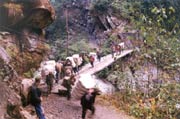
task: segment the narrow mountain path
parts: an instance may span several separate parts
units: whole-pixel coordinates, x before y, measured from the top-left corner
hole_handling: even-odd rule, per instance
[[[52,94],[47,97],[45,97],[44,96],[42,105],[43,105],[46,116],[47,119],[81,119],[82,110],[81,108],[80,101],[78,100],[67,100],[66,97],[60,96],[56,94]],[[123,112],[121,111],[116,111],[118,110],[111,106],[107,106],[100,104],[102,103],[98,103],[99,100],[97,100],[95,104],[96,110],[95,115],[91,115],[90,112],[87,112],[87,114],[86,119],[134,119],[134,118],[129,116]],[[108,56],[103,57],[101,62],[96,61],[95,64],[96,66],[93,68],[91,68],[90,64],[85,65],[80,72],[80,74],[87,73],[92,74],[103,69],[114,62],[115,61],[112,57],[111,55],[106,55]],[[116,60],[132,52],[132,50],[126,50],[121,53],[121,55],[117,56]],[[60,84],[56,84],[54,88],[54,92],[56,92],[56,89],[57,91]]]
[[[75,101],[69,100],[69,101],[64,97],[59,97],[61,96],[54,94],[49,95],[51,96],[45,97],[44,97],[43,101],[43,105],[42,103],[45,112],[46,118],[47,119],[81,119],[82,110],[80,105],[80,101]],[[129,116],[123,112],[121,111],[117,111],[114,107],[110,106],[105,106],[98,104],[98,102],[97,100],[95,104],[96,110],[95,115],[91,115],[90,112],[87,112],[87,114],[86,119],[134,119],[134,118]]]

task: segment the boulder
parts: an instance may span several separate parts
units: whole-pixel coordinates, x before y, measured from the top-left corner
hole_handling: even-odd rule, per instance
[[[21,105],[26,103],[29,87],[33,84],[34,80],[32,79],[19,79],[17,75],[23,75],[23,77],[31,77],[32,72],[37,68],[45,55],[48,49],[45,45],[43,34],[43,29],[53,21],[55,17],[55,12],[51,5],[49,0],[0,0],[0,30],[4,32],[0,32],[0,74],[0,93],[1,91],[0,100],[1,100],[0,105],[0,119],[11,119],[9,118],[17,119],[28,119],[28,114],[25,112],[21,112]],[[17,94],[21,94],[22,98]],[[29,118],[33,119],[34,118],[29,116]],[[22,116],[23,113],[26,116]]]
[[[35,112],[34,107],[33,107],[30,105],[24,108],[21,108],[20,113],[22,119],[37,119],[36,113]]]
[[[50,3],[49,0],[21,0],[13,1],[15,0],[11,0],[7,1],[3,1],[1,2],[0,11],[1,16],[0,17],[0,25],[4,27],[8,27],[21,26],[21,27],[28,26],[36,28],[44,28],[51,23],[55,18],[55,12]]]
[[[21,85],[20,88],[20,94],[22,99],[21,99],[24,105],[28,104],[27,103],[27,101],[28,93],[30,88],[34,82],[34,79],[22,79]]]
[[[17,117],[19,117],[20,117],[18,111],[21,104],[20,100],[20,96],[13,90],[12,89],[10,86],[8,86],[6,82],[4,82],[0,81],[0,93],[1,91],[0,100],[1,98],[0,107],[0,119],[8,119],[5,117],[9,117],[10,116],[14,118],[16,117],[16,118],[21,119]]]

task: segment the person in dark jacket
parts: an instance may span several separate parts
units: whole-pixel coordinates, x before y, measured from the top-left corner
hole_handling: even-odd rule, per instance
[[[30,91],[31,96],[30,97],[30,104],[34,106],[36,113],[39,119],[45,119],[45,117],[44,113],[42,109],[41,103],[42,99],[41,95],[41,91],[38,87],[40,83],[40,78],[35,78],[35,83],[31,86]]]
[[[88,109],[91,110],[92,114],[96,113],[95,112],[95,107],[94,106],[96,95],[99,94],[98,91],[97,91],[93,88],[92,88],[88,90],[81,98],[82,113],[82,119],[85,119],[86,113],[86,112]]]
[[[116,49],[115,50],[115,45],[112,44],[111,46],[111,50],[112,58],[114,58]]]
[[[46,93],[50,94],[53,87],[53,84],[54,76],[52,72],[48,72],[50,73],[46,76],[46,82],[48,90],[48,92]]]
[[[97,54],[97,58],[100,63],[101,59],[101,51],[97,49],[96,54]]]

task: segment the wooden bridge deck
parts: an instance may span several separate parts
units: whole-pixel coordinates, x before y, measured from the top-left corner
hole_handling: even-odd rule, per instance
[[[104,57],[102,57],[100,63],[99,61],[95,61],[93,69],[90,64],[86,64],[82,69],[80,72],[80,74],[87,74],[87,73],[91,75],[96,73],[102,70],[113,63],[117,60],[123,57],[124,57],[129,54],[133,52],[133,50],[125,50],[119,55],[117,55],[115,61],[114,58],[113,59],[111,54],[110,54]]]

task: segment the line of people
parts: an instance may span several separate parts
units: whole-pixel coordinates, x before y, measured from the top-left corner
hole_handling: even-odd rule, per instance
[[[57,83],[59,78],[63,78],[66,74],[67,69],[70,69],[72,74],[77,75],[75,74],[79,74],[79,70],[85,65],[86,61],[87,63],[86,59],[88,59],[88,62],[92,65],[90,66],[94,67],[94,63],[96,59],[100,62],[101,61],[102,53],[101,54],[100,50],[97,49],[96,52],[91,52],[88,54],[75,54],[70,57],[67,57],[65,61],[60,61],[56,62],[55,68],[56,72],[56,77],[57,81],[56,81]]]
[[[33,106],[34,106],[36,113],[39,119],[46,119],[45,117],[45,113],[43,108],[42,107],[41,102],[42,104],[42,93],[39,87],[41,79],[40,77],[36,77],[35,80],[34,84],[31,86],[30,91],[31,92],[29,92],[31,96],[29,96],[29,103]],[[81,97],[80,102],[82,109],[82,119],[85,119],[87,110],[89,110],[92,112],[92,116],[95,112],[95,107],[94,105],[96,96],[100,94],[100,91],[98,89],[94,88],[90,88],[84,93],[85,94]],[[52,74],[50,73],[48,77],[49,78],[50,78]],[[68,98],[70,98],[70,95],[68,95]],[[69,83],[67,79],[67,82],[64,83]],[[64,85],[68,85],[70,84],[66,84]],[[69,91],[70,93],[70,90]]]
[[[70,100],[71,96],[72,85],[74,85],[74,83],[76,80],[75,75],[78,74],[79,69],[85,64],[84,57],[82,56],[80,56],[82,58],[78,59],[80,57],[77,55],[72,57],[67,57],[65,61],[62,61],[56,62],[55,67],[55,76],[53,71],[49,71],[47,75],[47,73],[41,73],[46,75],[40,77],[44,77],[45,81],[47,85],[47,94],[48,96],[51,92],[53,87],[53,84],[55,79],[55,83],[59,83],[59,79],[62,79],[62,83],[61,85],[65,87],[67,90],[66,97],[67,95],[67,100]],[[35,107],[36,113],[39,118],[40,119],[45,119],[44,112],[41,106],[41,104],[42,98],[40,89],[38,87],[41,79],[36,77],[35,82],[31,88],[30,92],[32,93],[31,99],[30,100],[31,104]],[[95,89],[90,89],[82,96],[81,100],[82,112],[82,119],[85,119],[86,112],[88,109],[92,111],[92,113],[93,115],[95,111],[94,104],[95,98],[98,93],[97,92]],[[95,57],[96,55],[99,62],[101,59],[101,55],[99,51],[98,50],[94,56],[90,54],[86,55],[83,55],[86,56],[89,60],[90,64],[91,64],[93,68],[94,66]]]
[[[92,53],[81,55],[76,54],[71,57],[67,57],[65,61],[60,61],[52,63],[52,61],[46,61],[42,67],[46,67],[41,69],[41,75],[45,81],[47,85],[47,90],[48,88],[47,94],[50,94],[51,90],[52,91],[54,79],[57,84],[61,78],[62,80],[63,78],[63,82],[62,84],[68,91],[72,89],[71,88],[70,84],[73,85],[76,80],[75,77],[75,75],[79,74],[79,71],[81,68],[85,63],[85,60],[87,57],[92,67],[94,67],[94,63],[95,59],[96,56],[99,62],[101,59],[101,55],[99,51],[97,51],[97,53],[92,52]],[[63,83],[66,82],[68,81],[71,83]],[[51,64],[48,66],[46,65]],[[55,76],[54,74],[55,72]],[[52,68],[53,67],[55,68]],[[70,85],[67,85],[68,84]]]
[[[120,55],[121,55],[122,51],[124,50],[125,46],[124,42],[122,42],[118,44],[112,43],[111,46],[111,50],[112,58],[115,58],[115,56]]]

